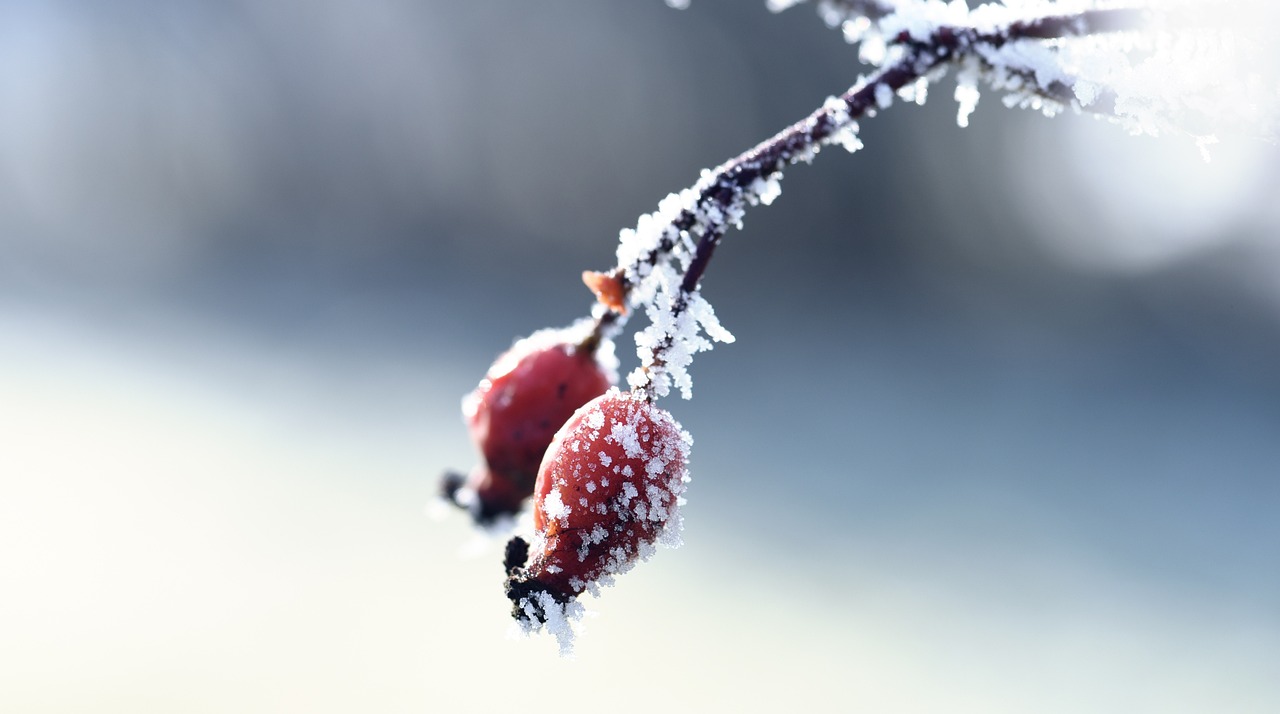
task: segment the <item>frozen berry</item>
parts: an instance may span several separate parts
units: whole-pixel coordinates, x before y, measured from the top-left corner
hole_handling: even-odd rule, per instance
[[[442,488],[447,498],[469,509],[477,521],[484,522],[517,512],[524,500],[532,494],[539,466],[556,431],[580,406],[609,389],[612,381],[612,345],[596,336],[587,322],[565,329],[543,330],[519,341],[495,361],[478,387],[463,400],[463,412],[472,438],[479,448],[485,461],[459,485],[457,477],[447,478]]]
[[[630,569],[637,560],[648,557],[657,541],[677,543],[680,519],[677,510],[688,479],[686,467],[691,439],[670,414],[638,394],[613,389],[580,408],[556,435],[542,463],[537,479],[534,504],[534,538],[529,549],[531,560],[522,568],[508,562],[507,592],[519,621],[542,620],[547,597],[565,604],[597,582]]]

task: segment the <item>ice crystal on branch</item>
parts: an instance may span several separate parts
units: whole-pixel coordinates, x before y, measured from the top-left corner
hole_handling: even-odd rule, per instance
[[[841,27],[849,40],[860,44],[859,57],[879,70],[839,97],[830,98],[818,111],[752,150],[702,176],[695,186],[663,199],[658,208],[621,233],[615,274],[621,275],[629,305],[642,307],[651,324],[635,336],[641,366],[627,377],[630,385],[661,398],[675,386],[688,399],[693,385],[687,369],[694,354],[710,349],[718,334],[686,310],[697,294],[706,261],[729,229],[741,226],[746,207],[776,199],[783,170],[794,163],[811,161],[823,145],[836,143],[853,152],[861,147],[858,119],[889,107],[894,96],[923,105],[930,85],[953,66],[958,68],[955,95],[959,108],[956,121],[964,127],[978,104],[982,83],[1004,94],[1005,105],[1027,107],[1052,115],[1068,108],[1107,116],[1136,133],[1190,135],[1202,149],[1217,139],[1196,124],[1194,114],[1223,123],[1243,117],[1273,116],[1257,107],[1275,105],[1275,84],[1230,70],[1236,43],[1199,30],[1185,2],[1176,20],[1157,3],[1120,4],[1095,0],[1026,0],[984,4],[971,9],[963,0],[824,0],[817,5],[826,20]],[[773,0],[768,6],[776,11],[799,3]],[[1224,88],[1221,79],[1247,78],[1241,85]],[[1200,72],[1187,72],[1186,65],[1202,68]]]
[[[1192,137],[1201,150],[1218,141],[1214,130],[1235,128],[1264,138],[1273,138],[1280,87],[1263,56],[1268,43],[1252,41],[1232,26],[1226,3],[1214,0],[1177,2],[1082,0],[1013,0],[970,7],[964,0],[821,0],[817,7],[824,18],[859,46],[859,57],[879,70],[805,119],[713,171],[705,171],[697,184],[664,200],[655,211],[621,232],[616,275],[621,275],[629,305],[643,306],[651,324],[635,336],[641,366],[627,377],[632,386],[660,398],[676,387],[689,399],[692,385],[687,369],[694,354],[712,348],[712,339],[726,337],[686,310],[692,301],[703,301],[697,290],[706,262],[730,227],[741,227],[746,207],[775,199],[785,167],[812,160],[823,145],[836,143],[853,152],[861,147],[858,119],[889,107],[894,96],[923,105],[931,85],[956,66],[957,124],[965,127],[978,104],[983,84],[1003,94],[1003,104],[1034,109],[1051,116],[1066,109],[1106,116],[1136,134],[1180,134]],[[769,8],[778,12],[804,0],[769,0]]]
[[[1260,0],[1136,0],[1130,3],[1101,0],[1012,0],[969,7],[963,0],[821,0],[815,4],[825,22],[841,29],[849,42],[859,44],[859,58],[874,66],[888,66],[913,50],[950,55],[961,69],[957,77],[958,124],[965,127],[978,101],[980,83],[1003,94],[1003,104],[1034,109],[1052,115],[1067,109],[1109,117],[1134,134],[1190,136],[1201,148],[1216,141],[1216,132],[1228,132],[1274,140],[1280,97],[1274,38],[1261,35],[1274,27],[1275,11]],[[922,85],[908,89],[915,101],[922,101]],[[769,3],[777,11],[805,1]]]

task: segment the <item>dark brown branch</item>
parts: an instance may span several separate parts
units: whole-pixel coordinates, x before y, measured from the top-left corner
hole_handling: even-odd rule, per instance
[[[998,49],[1011,42],[1026,40],[1048,40],[1096,34],[1139,30],[1148,24],[1149,12],[1127,8],[1115,8],[1015,21],[994,31],[965,26],[941,26],[924,39],[917,39],[905,32],[887,40],[897,51],[896,60],[821,108],[758,145],[716,168],[694,187],[697,196],[671,220],[651,248],[629,265],[619,265],[614,269],[629,300],[635,281],[649,274],[648,268],[679,255],[684,266],[681,284],[668,307],[676,317],[686,310],[729,223],[735,223],[747,206],[760,200],[759,183],[777,180],[785,167],[810,159],[823,146],[835,140],[837,132],[849,131],[851,123],[874,112],[887,92],[891,95],[934,72],[935,68],[974,56],[990,70],[993,64],[979,50],[983,48]],[[1028,68],[1010,67],[1005,69],[1025,80],[1027,90],[1062,104],[1075,104],[1073,88],[1060,81],[1042,87]],[[881,19],[890,14],[891,6],[884,2],[848,0],[841,5],[870,19]],[[678,338],[670,333],[661,336],[647,365],[643,365],[649,386],[654,372],[665,364],[664,356]],[[600,318],[600,331],[613,329],[622,323],[622,316],[612,313]],[[690,254],[681,244],[691,239],[698,242]]]

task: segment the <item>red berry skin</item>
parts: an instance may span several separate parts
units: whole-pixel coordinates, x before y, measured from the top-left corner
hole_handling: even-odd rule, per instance
[[[508,593],[521,611],[518,598],[541,589],[561,601],[568,601],[596,582],[625,571],[652,552],[655,541],[667,538],[678,539],[679,520],[678,507],[688,479],[686,467],[691,439],[670,414],[639,395],[614,389],[581,407],[557,433],[541,465],[535,489],[534,514],[535,537],[531,547],[532,561],[508,583]]]
[[[485,464],[473,471],[466,484],[475,494],[474,512],[480,521],[517,512],[525,499],[532,494],[539,465],[556,431],[579,407],[608,389],[612,382],[609,371],[598,361],[594,342],[584,343],[581,331],[571,330],[544,330],[519,341],[496,360],[476,389],[463,400],[463,412],[472,438],[482,453]]]

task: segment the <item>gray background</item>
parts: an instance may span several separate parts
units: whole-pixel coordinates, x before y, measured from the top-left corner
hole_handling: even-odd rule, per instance
[[[738,340],[694,362],[695,400],[665,402],[696,439],[684,549],[662,552],[598,599],[575,661],[559,661],[549,640],[508,641],[497,544],[476,541],[458,514],[424,516],[440,470],[474,463],[457,402],[515,336],[577,318],[590,304],[578,273],[611,265],[617,231],[712,167],[803,116],[864,72],[853,51],[806,7],[771,16],[760,2],[699,0],[684,13],[658,2],[0,2],[0,708],[16,711],[477,711],[582,700],[623,711],[789,708],[886,712],[1271,712],[1280,706],[1280,376],[1280,218],[1275,147],[1228,136],[1207,165],[1187,138],[1136,138],[1090,118],[1008,111],[986,92],[969,129],[956,128],[950,82],[936,86],[926,107],[899,105],[863,124],[864,151],[831,150],[787,175],[781,198],[724,241],[703,291]],[[619,347],[625,369],[635,362],[628,336]]]

